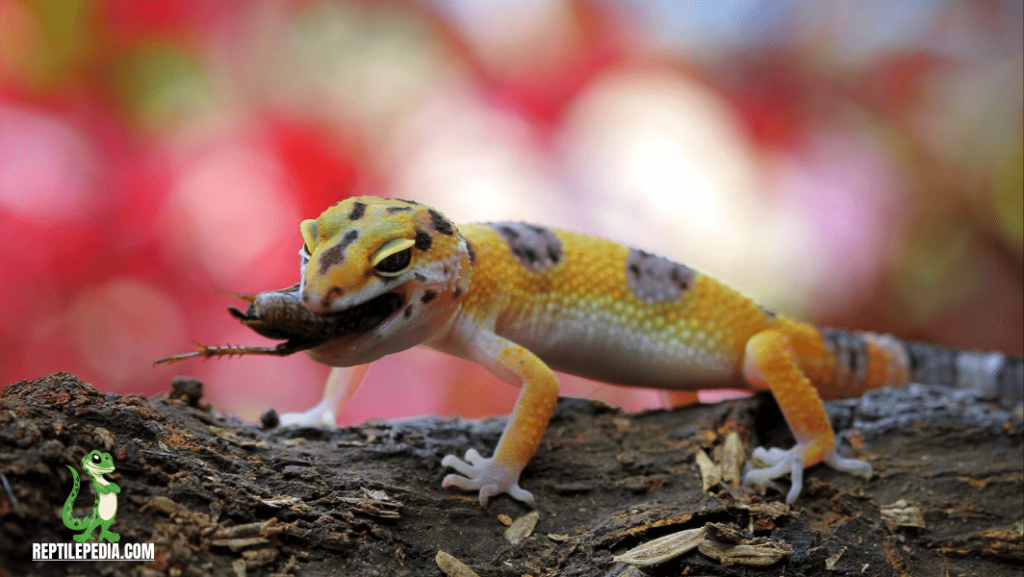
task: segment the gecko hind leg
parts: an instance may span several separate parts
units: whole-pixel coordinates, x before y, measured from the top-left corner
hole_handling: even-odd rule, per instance
[[[747,468],[744,477],[744,483],[759,485],[789,474],[792,484],[786,498],[787,503],[793,503],[801,492],[804,468],[822,462],[840,471],[868,478],[873,471],[868,463],[860,460],[841,457],[837,452],[834,432],[829,422],[820,396],[797,364],[792,346],[787,336],[775,330],[767,330],[756,335],[747,342],[743,371],[744,377],[755,390],[768,389],[772,391],[797,442],[790,450],[756,448],[752,456],[769,466],[762,468]]]

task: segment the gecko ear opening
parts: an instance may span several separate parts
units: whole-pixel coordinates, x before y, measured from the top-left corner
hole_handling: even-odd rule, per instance
[[[390,240],[380,247],[370,258],[370,264],[378,274],[385,276],[398,276],[412,265],[412,248],[416,242],[411,239],[399,238]]]

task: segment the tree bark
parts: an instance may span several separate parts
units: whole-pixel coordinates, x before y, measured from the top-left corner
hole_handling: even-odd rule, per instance
[[[626,414],[591,401],[562,398],[539,451],[522,476],[522,485],[534,493],[539,520],[531,532],[528,520],[513,523],[521,541],[509,542],[505,523],[523,518],[534,509],[503,495],[481,510],[474,495],[441,488],[441,457],[474,447],[486,454],[495,445],[505,420],[465,421],[427,417],[395,422],[371,422],[333,430],[262,428],[219,413],[199,400],[201,385],[179,380],[170,394],[155,398],[101,394],[72,375],[60,373],[7,386],[0,396],[0,576],[73,573],[87,575],[252,575],[441,576],[438,553],[447,553],[483,577],[653,575],[818,575],[853,576],[954,575],[1019,576],[1024,562],[1024,418],[1019,408],[1007,410],[957,391],[920,387],[872,392],[863,399],[829,404],[836,430],[848,429],[848,450],[871,462],[876,474],[866,482],[817,465],[806,472],[804,492],[791,508],[782,504],[788,479],[759,492],[729,484],[734,458],[760,444],[788,447],[792,442],[774,402],[767,396],[668,411]],[[112,527],[124,543],[154,543],[155,562],[31,562],[32,543],[70,542],[73,533],[61,522],[61,508],[73,485],[69,468],[94,449],[111,453],[117,470],[106,477],[119,485],[118,512]],[[639,568],[617,562],[612,557],[665,534],[708,526],[703,545],[657,565]],[[779,557],[715,554],[715,550],[766,543]],[[76,515],[93,502],[91,490],[83,480]],[[727,479],[704,490],[703,480],[718,471]],[[742,444],[726,442],[733,431]]]

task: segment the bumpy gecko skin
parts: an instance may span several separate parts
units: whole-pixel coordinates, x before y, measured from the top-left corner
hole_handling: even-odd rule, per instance
[[[206,347],[193,355],[288,354],[303,349],[317,361],[336,367],[361,365],[420,344],[480,363],[501,379],[523,389],[492,457],[486,458],[470,448],[463,459],[449,454],[441,463],[457,471],[444,478],[443,485],[478,491],[481,504],[501,492],[528,503],[534,497],[519,486],[520,473],[538,448],[559,394],[554,369],[616,384],[681,391],[745,385],[752,390],[772,391],[798,443],[788,450],[758,448],[753,455],[769,466],[748,471],[745,481],[758,484],[789,474],[793,483],[786,502],[798,498],[804,468],[821,462],[850,473],[870,478],[872,468],[864,461],[840,457],[821,399],[851,397],[881,386],[901,386],[911,381],[950,384],[980,389],[1011,404],[1024,398],[1024,360],[997,353],[964,352],[900,340],[891,336],[818,328],[777,315],[708,276],[653,254],[572,232],[522,223],[455,225],[436,210],[412,201],[357,196],[338,203],[315,219],[302,222],[301,284],[255,300],[245,313],[232,313],[262,335],[288,340],[276,348]],[[333,400],[343,398],[333,374],[323,402],[310,412],[286,416],[291,423],[333,419]],[[355,377],[345,387],[359,385]]]

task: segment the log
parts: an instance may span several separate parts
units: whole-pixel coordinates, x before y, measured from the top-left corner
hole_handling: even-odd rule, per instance
[[[538,453],[524,472],[521,484],[536,495],[535,508],[501,495],[482,510],[473,494],[441,489],[441,457],[475,447],[487,453],[500,436],[504,419],[472,421],[426,417],[391,422],[375,421],[336,429],[260,427],[221,413],[201,400],[201,383],[177,379],[168,393],[154,398],[102,393],[68,373],[8,385],[0,395],[0,575],[264,575],[429,576],[478,574],[483,577],[563,576],[800,575],[866,576],[953,575],[1019,576],[1024,560],[1024,411],[1002,408],[963,391],[919,386],[871,392],[862,399],[828,403],[830,415],[851,451],[872,462],[876,473],[869,482],[817,466],[806,471],[804,492],[791,508],[783,503],[788,479],[761,491],[734,485],[740,459],[759,443],[787,447],[793,442],[770,396],[631,415],[588,400],[562,398]],[[119,485],[118,510],[111,530],[121,534],[121,543],[154,543],[153,562],[32,562],[32,543],[70,542],[74,533],[61,522],[61,508],[73,485],[69,468],[94,449],[111,453],[117,470],[106,477]],[[680,555],[642,567],[617,562],[615,557],[656,538],[689,530],[699,543]],[[75,512],[82,517],[92,502],[91,488],[84,481]]]

